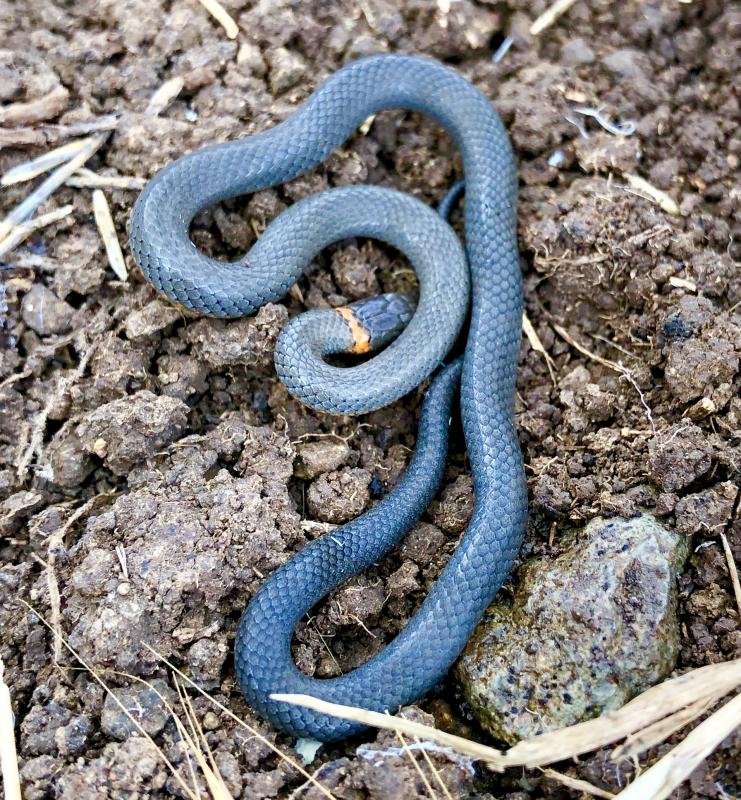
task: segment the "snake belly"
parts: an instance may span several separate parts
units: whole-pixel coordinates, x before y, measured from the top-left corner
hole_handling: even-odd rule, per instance
[[[406,331],[353,378],[342,377],[360,368],[328,368],[322,356],[348,347],[348,331],[333,317],[314,318],[312,311],[293,319],[280,338],[276,352],[277,372],[296,396],[318,409],[357,413],[392,402],[441,364],[463,321],[468,277],[460,277],[460,258],[439,217],[418,202],[406,209],[399,193],[367,186],[330,190],[314,197],[345,191],[368,192],[373,208],[361,198],[352,221],[345,216],[348,202],[309,198],[280,215],[243,260],[230,264],[206,258],[190,241],[187,228],[197,212],[215,202],[289,180],[322,161],[370,115],[393,107],[428,114],[449,132],[462,153],[465,176],[465,245],[472,295],[468,338],[463,358],[440,371],[428,391],[421,415],[415,452],[398,486],[364,515],[310,543],[266,580],[242,616],[234,646],[238,682],[251,706],[275,725],[296,736],[332,741],[360,732],[364,726],[270,699],[273,693],[299,693],[382,712],[416,700],[442,680],[514,564],[526,524],[527,502],[523,463],[513,419],[515,383],[522,314],[522,291],[516,235],[516,167],[506,131],[487,98],[456,72],[430,59],[384,54],[355,61],[333,75],[288,119],[266,132],[203,149],[172,163],[149,183],[138,200],[132,217],[131,242],[136,260],[149,280],[160,290],[189,307],[214,316],[242,316],[285,294],[320,248],[344,236],[365,235],[385,239],[406,252],[418,272],[434,249],[443,252],[440,265],[421,281],[420,302]],[[414,524],[439,487],[444,469],[451,402],[459,378],[462,423],[473,475],[475,503],[472,519],[443,572],[410,622],[387,647],[361,667],[339,677],[321,680],[301,674],[291,658],[290,644],[297,622],[328,592],[385,555]],[[416,234],[404,236],[413,219],[421,220]],[[434,228],[437,244],[431,247],[428,232]]]

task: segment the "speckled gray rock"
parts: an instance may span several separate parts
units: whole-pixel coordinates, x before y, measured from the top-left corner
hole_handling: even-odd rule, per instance
[[[169,714],[163,699],[172,706],[176,698],[175,693],[164,680],[156,678],[147,685],[138,683],[131,686],[115,690],[116,697],[129,713],[127,714],[109,693],[106,697],[101,716],[101,729],[109,735],[122,740],[140,731],[130,717],[150,735],[156,735],[163,729],[167,721]]]
[[[460,660],[457,669],[468,702],[483,726],[497,738],[512,743],[526,737],[561,728],[616,708],[671,673],[678,653],[678,636],[676,576],[688,552],[685,539],[663,527],[652,517],[645,515],[629,520],[596,518],[578,535],[566,539],[567,550],[554,560],[536,559],[525,564],[518,574],[518,585],[511,608],[500,600],[491,606]]]

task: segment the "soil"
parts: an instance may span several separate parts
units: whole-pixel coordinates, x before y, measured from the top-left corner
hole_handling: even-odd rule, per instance
[[[516,416],[529,477],[531,519],[521,557],[556,558],[570,530],[595,517],[648,512],[691,539],[691,557],[680,579],[680,670],[741,656],[741,626],[719,538],[725,532],[737,562],[741,560],[738,482],[741,459],[741,322],[738,68],[741,63],[741,10],[726,2],[580,2],[536,39],[527,34],[529,17],[545,9],[546,2],[469,0],[299,4],[288,0],[225,1],[241,28],[235,42],[192,0],[0,0],[0,100],[5,104],[34,101],[54,91],[53,117],[14,127],[17,146],[0,149],[0,172],[47,149],[59,129],[115,113],[117,129],[87,166],[102,174],[149,176],[189,149],[258,132],[287,116],[327,74],[359,55],[386,51],[428,54],[450,63],[492,99],[508,127],[521,169],[519,230],[527,314],[552,363],[522,339]],[[284,321],[305,308],[335,306],[374,292],[414,289],[414,273],[395,251],[361,240],[328,249],[282,303],[266,307],[253,319],[227,322],[195,318],[159,299],[135,268],[124,236],[136,192],[106,189],[131,274],[124,284],[110,271],[93,219],[90,190],[64,187],[41,210],[71,202],[75,211],[3,258],[0,374],[0,652],[16,715],[20,763],[26,798],[171,797],[183,794],[144,739],[126,737],[126,726],[104,702],[104,692],[18,600],[23,599],[58,624],[81,657],[129,696],[140,689],[127,672],[172,691],[168,672],[142,641],[175,662],[219,700],[286,750],[294,743],[252,716],[235,685],[231,648],[238,616],[265,576],[313,537],[361,512],[394,486],[411,455],[422,388],[384,410],[358,418],[317,414],[292,399],[274,375],[271,348]],[[403,545],[374,569],[335,591],[296,632],[295,659],[305,672],[325,678],[352,669],[377,652],[405,625],[448,558],[472,511],[472,488],[459,428],[454,430],[445,489]],[[462,172],[456,147],[435,124],[412,113],[384,112],[319,168],[292,183],[208,208],[193,223],[192,240],[206,252],[228,259],[245,250],[284,206],[325,186],[364,182],[389,185],[435,204]],[[425,795],[420,775],[392,736],[322,748],[310,768],[338,798],[385,800]],[[194,707],[234,797],[287,798],[304,779],[202,697]],[[439,753],[432,756],[454,798],[562,798],[580,796],[536,772],[496,776]],[[675,793],[676,798],[723,798],[741,793],[741,734],[735,733]],[[410,712],[450,730],[483,739],[451,678]],[[604,752],[558,768],[614,792],[634,773],[631,764],[616,771]],[[137,693],[138,712],[170,759],[187,775],[184,753],[173,725]],[[675,217],[625,183],[624,173],[636,173],[670,196],[682,212]],[[614,122],[636,121],[636,133],[619,138],[573,109],[598,106]],[[183,78],[183,91],[161,115],[146,112],[153,93],[173,76]],[[3,190],[2,214],[27,195],[28,183]],[[497,64],[491,57],[509,31],[515,44]],[[650,753],[642,768],[668,749],[670,743]],[[297,797],[320,797],[309,787]]]

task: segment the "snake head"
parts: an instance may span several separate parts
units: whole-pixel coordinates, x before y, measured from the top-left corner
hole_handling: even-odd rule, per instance
[[[355,344],[353,352],[362,353],[377,350],[394,340],[403,330],[411,319],[414,312],[414,306],[409,296],[393,293],[386,293],[358,301],[348,306],[335,309],[347,321],[352,333]]]

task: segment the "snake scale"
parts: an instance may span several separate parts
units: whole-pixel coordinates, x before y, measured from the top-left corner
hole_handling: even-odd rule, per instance
[[[366,514],[310,543],[266,580],[241,618],[234,648],[238,682],[251,706],[277,726],[297,736],[332,741],[363,730],[358,724],[271,699],[272,693],[300,693],[375,710],[390,710],[417,699],[444,677],[512,567],[524,531],[527,509],[523,464],[513,420],[516,369],[521,330],[522,290],[516,236],[516,167],[506,131],[487,98],[453,70],[431,59],[385,54],[352,62],[331,76],[289,118],[265,132],[199,150],[172,163],[150,181],[136,203],[131,226],[131,246],[141,270],[158,289],[188,307],[216,317],[235,317],[254,313],[264,303],[282,298],[324,246],[351,236],[368,236],[388,242],[408,256],[420,280],[420,297],[415,310],[400,295],[382,295],[342,309],[309,311],[293,318],[278,338],[275,361],[278,374],[295,396],[315,408],[338,413],[363,413],[398,399],[441,365],[465,321],[471,292],[469,333],[463,357],[441,369],[428,390],[420,417],[416,449],[398,485]],[[346,675],[323,680],[308,677],[296,668],[289,649],[297,622],[330,591],[382,558],[413,526],[439,488],[444,472],[452,400],[459,382],[462,422],[473,474],[475,503],[472,520],[435,585],[403,631],[375,657]],[[219,201],[284,182],[317,165],[348,138],[368,116],[388,108],[412,109],[432,117],[450,133],[462,153],[465,176],[465,253],[448,223],[420,201],[390,189],[365,185],[331,189],[299,201],[274,219],[246,256],[230,264],[206,257],[189,239],[189,224],[200,210]],[[335,352],[364,352],[379,348],[381,352],[354,367],[331,366],[324,357]]]

